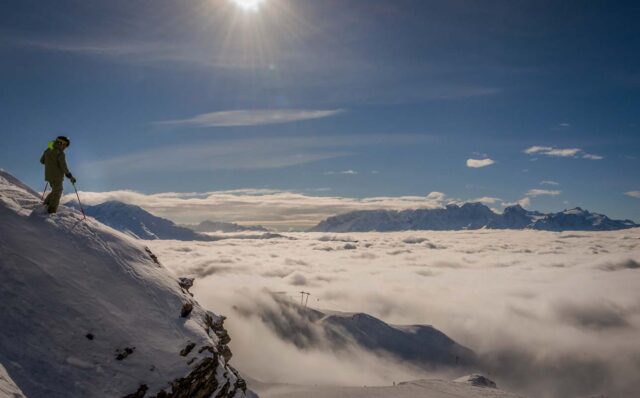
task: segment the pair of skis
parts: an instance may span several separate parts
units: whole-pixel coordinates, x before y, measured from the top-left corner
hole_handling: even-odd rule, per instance
[[[83,215],[83,221],[86,220],[86,215],[83,209],[77,189],[75,183],[72,182],[78,201],[80,209]],[[48,181],[45,185],[45,187],[42,196],[41,201],[44,202],[45,196],[49,184]]]

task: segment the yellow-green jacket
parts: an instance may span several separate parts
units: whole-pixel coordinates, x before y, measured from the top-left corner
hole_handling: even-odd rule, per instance
[[[71,174],[68,168],[64,151],[59,148],[54,141],[50,141],[40,160],[40,161],[45,167],[45,180],[51,183],[60,183],[64,180],[64,176],[70,178]]]

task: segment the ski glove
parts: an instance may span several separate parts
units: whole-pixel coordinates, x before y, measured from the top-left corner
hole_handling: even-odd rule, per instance
[[[69,174],[66,174],[66,177],[70,180],[72,184],[75,184],[77,180],[76,179],[71,173],[67,173]]]

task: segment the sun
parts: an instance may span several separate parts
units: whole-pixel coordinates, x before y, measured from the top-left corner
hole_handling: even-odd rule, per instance
[[[243,10],[250,11],[257,11],[260,7],[266,0],[231,0],[234,4]]]

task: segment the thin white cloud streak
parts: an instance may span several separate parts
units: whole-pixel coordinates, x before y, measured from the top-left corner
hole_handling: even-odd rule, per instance
[[[469,202],[477,202],[485,204],[495,204],[499,202],[503,202],[503,200],[499,198],[493,197],[488,197],[484,196],[486,197],[481,197],[470,200]]]
[[[370,135],[326,136],[305,136],[216,140],[182,145],[153,148],[105,159],[88,162],[82,165],[83,169],[96,173],[129,174],[140,172],[180,171],[185,172],[201,170],[243,170],[287,167],[321,160],[352,155],[347,149],[353,150],[357,147],[365,147],[369,145],[409,145],[432,140],[433,136],[399,134],[393,135],[374,134]]]
[[[337,175],[335,174],[342,175],[357,175],[358,173],[359,172],[350,169],[348,170],[341,171],[337,172],[333,171],[329,171],[322,173],[325,175]]]
[[[626,195],[633,198],[640,199],[640,191],[629,191],[624,194]]]
[[[495,161],[489,158],[485,158],[487,159],[467,159],[466,163],[467,167],[472,168],[480,168],[489,166],[495,164]]]
[[[498,95],[504,90],[500,87],[493,87],[476,84],[460,84],[442,81],[437,70],[448,71],[448,66],[429,66],[433,70],[432,81],[426,86],[408,85],[398,80],[397,67],[390,64],[373,67],[371,60],[341,47],[331,48],[329,57],[326,52],[306,52],[294,45],[275,49],[265,58],[262,48],[246,48],[247,43],[240,40],[243,35],[231,38],[234,43],[194,35],[189,39],[176,37],[174,42],[153,40],[147,34],[131,37],[89,37],[80,39],[73,37],[7,37],[1,44],[41,50],[74,54],[79,56],[98,57],[110,62],[140,66],[167,66],[191,69],[206,70],[216,69],[229,74],[245,74],[250,71],[267,69],[273,67],[288,78],[278,81],[279,87],[286,89],[299,99],[308,98],[310,89],[323,91],[322,100],[317,102],[333,104],[346,101],[371,103],[408,102],[420,100],[450,100]],[[218,17],[219,26],[223,26],[228,22],[221,13]],[[224,37],[228,32],[222,31],[214,37]],[[391,86],[383,82],[396,82]],[[371,81],[380,82],[372,86]],[[356,77],[352,71],[359,71]]]
[[[539,183],[542,185],[549,185],[556,186],[561,185],[558,182],[550,180],[544,180]]]
[[[591,154],[585,152],[579,148],[558,148],[547,146],[533,146],[528,148],[523,151],[525,154],[532,155],[542,155],[552,157],[578,158],[582,158],[592,160],[601,160],[605,158],[599,155]]]
[[[526,194],[526,196],[532,197],[541,196],[556,196],[561,194],[561,190],[555,190],[535,189],[530,189]]]
[[[156,125],[175,126],[206,127],[223,127],[254,126],[265,125],[282,124],[324,118],[334,116],[344,112],[342,109],[328,110],[286,109],[263,109],[261,110],[243,110],[223,111],[200,114],[190,118],[155,122]]]

